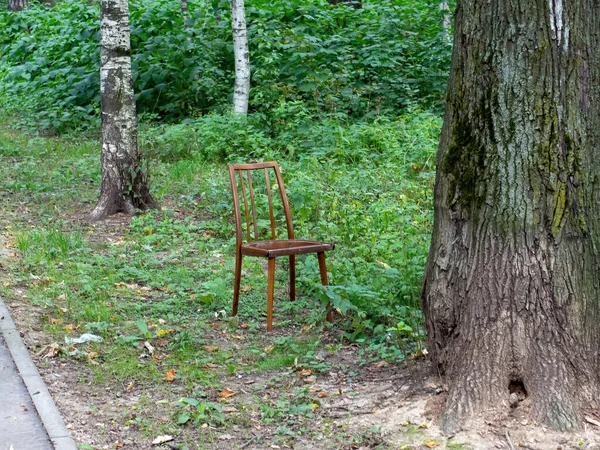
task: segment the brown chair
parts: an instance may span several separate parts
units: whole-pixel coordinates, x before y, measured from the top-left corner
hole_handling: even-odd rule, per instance
[[[317,253],[321,279],[323,285],[328,285],[327,272],[324,252],[334,250],[334,244],[307,240],[295,240],[291,214],[280,171],[277,162],[263,162],[265,163],[235,164],[229,166],[229,171],[233,197],[236,226],[236,260],[234,294],[232,316],[237,316],[243,256],[247,255],[268,258],[268,292],[267,315],[267,332],[272,330],[275,271],[275,261],[278,256],[289,256],[290,276],[290,288],[289,293],[291,302],[295,300],[295,256],[299,254]],[[270,222],[262,222],[262,226],[271,226],[267,231],[267,238],[270,233],[270,239],[260,239],[259,232],[259,223],[257,219],[258,200],[253,183],[252,174],[256,171],[262,171],[264,175],[264,183],[261,188],[267,195]],[[274,212],[274,203],[275,199],[272,194],[270,175],[271,168],[274,172],[275,178],[281,197],[281,204],[284,214],[287,233],[287,239],[278,239],[276,231],[276,218]],[[245,234],[242,225],[242,210],[239,197],[240,189],[242,194],[245,219]],[[329,303],[327,309],[327,321],[332,322],[332,312]]]

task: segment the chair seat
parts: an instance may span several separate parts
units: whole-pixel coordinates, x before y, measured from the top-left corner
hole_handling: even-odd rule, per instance
[[[291,255],[324,252],[334,250],[335,244],[331,243],[307,240],[262,240],[246,243],[241,246],[241,251],[243,255],[256,256],[261,257],[272,258]]]

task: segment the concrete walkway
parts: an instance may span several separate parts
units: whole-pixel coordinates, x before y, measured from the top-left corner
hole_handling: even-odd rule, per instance
[[[0,300],[0,450],[78,450],[69,433],[49,393],[27,351],[4,303]]]

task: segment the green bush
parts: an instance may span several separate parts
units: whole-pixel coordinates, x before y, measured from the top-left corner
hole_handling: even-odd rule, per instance
[[[426,107],[441,106],[449,64],[450,44],[441,31],[438,6],[436,2],[397,0],[365,1],[362,9],[355,10],[344,5],[331,6],[326,0],[303,2],[296,0],[256,1],[246,4],[252,74],[251,109],[269,133],[278,134],[278,127],[299,110],[311,120],[357,118],[371,118],[398,113],[415,104]],[[0,11],[0,101],[5,109],[19,112],[29,125],[58,131],[97,122],[99,114],[99,11],[97,3],[63,0],[52,9],[38,3],[19,13]],[[229,109],[233,84],[233,58],[228,1],[189,1],[190,16],[185,25],[177,2],[166,0],[131,0],[131,22],[132,64],[138,110],[141,115],[172,121]]]

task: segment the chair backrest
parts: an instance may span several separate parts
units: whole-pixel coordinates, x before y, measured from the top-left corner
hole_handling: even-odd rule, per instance
[[[255,188],[253,182],[252,173],[258,172],[260,178],[264,177],[264,185],[260,184],[265,191],[268,202],[270,225],[271,239],[277,239],[276,224],[274,209],[274,200],[271,185],[270,171],[274,172],[276,184],[280,193],[287,232],[287,239],[294,239],[292,219],[289,204],[278,164],[274,162],[235,164],[228,166],[233,197],[236,226],[236,245],[241,246],[245,235],[247,242],[259,240],[259,230],[257,218],[257,200],[255,196]],[[244,210],[245,222],[245,234],[242,222],[242,206]],[[242,193],[243,204],[240,204],[239,191]]]

